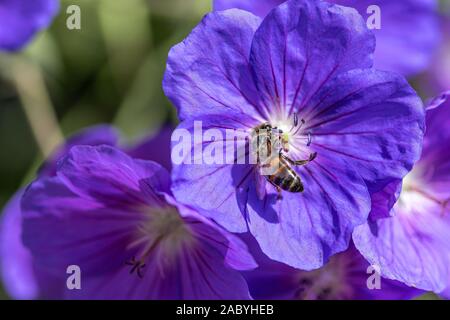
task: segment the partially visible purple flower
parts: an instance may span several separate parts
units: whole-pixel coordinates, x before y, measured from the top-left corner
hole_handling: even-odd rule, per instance
[[[79,265],[83,276],[81,290],[64,289],[64,297],[70,299],[78,298],[87,299],[249,299],[248,286],[239,271],[251,269],[257,266],[242,241],[187,207],[176,204],[171,195],[169,173],[155,162],[135,159],[110,146],[75,146],[60,162],[56,177],[37,179],[26,191],[22,201],[23,223],[23,241],[32,253],[36,264],[55,276],[64,275],[68,266]]]
[[[22,229],[22,216],[20,208],[20,200],[24,191],[20,189],[12,198],[3,210],[0,222],[0,274],[8,292],[12,298],[19,299],[54,298],[61,296],[61,279],[55,279],[44,270],[37,267],[28,249],[23,245],[21,237]],[[104,145],[117,146],[120,137],[117,130],[109,125],[98,125],[83,130],[68,138],[42,165],[38,173],[38,178],[56,176],[57,161],[66,155],[73,146],[80,145]],[[170,154],[167,149],[170,144],[170,130],[168,126],[153,136],[143,139],[140,143],[124,148],[130,154],[140,159],[160,161],[163,166],[170,169]]]
[[[11,51],[15,51],[20,49],[30,41],[36,33],[45,28],[51,23],[59,8],[59,1],[55,0],[0,0],[0,50]]]
[[[295,299],[304,300],[405,300],[413,298],[423,293],[419,290],[406,286],[399,282],[387,279],[380,278],[376,268],[371,268],[369,264],[352,245],[346,251],[333,256],[325,266],[313,271],[302,271],[269,259],[263,254],[251,237],[245,236],[244,238],[257,262],[259,267],[253,271],[242,272],[249,286],[250,292],[254,299],[269,300],[274,299],[291,300]]]
[[[20,207],[20,201],[25,189],[19,189],[2,211],[0,223],[0,273],[2,281],[11,297],[17,299],[35,299],[39,297],[52,298],[56,297],[60,295],[60,287],[55,279],[44,270],[39,268],[34,264],[34,260],[29,251],[23,244],[21,239],[22,227],[22,215]],[[59,148],[52,155],[42,166],[38,175],[40,177],[50,177],[56,175],[56,162],[70,150],[70,148],[76,145],[115,145],[118,139],[118,135],[115,129],[106,125],[99,125],[82,131],[72,136]]]
[[[319,1],[290,0],[276,8],[263,20],[247,12],[236,9],[214,12],[206,16],[187,38],[170,51],[164,85],[165,93],[177,107],[181,123],[179,128],[193,131],[195,121],[202,121],[204,129],[216,128],[226,138],[225,129],[238,129],[250,135],[257,126],[267,123],[282,130],[289,145],[288,157],[295,160],[308,159],[317,152],[317,157],[305,166],[295,168],[302,180],[305,189],[303,193],[283,192],[280,200],[274,187],[266,182],[255,165],[223,164],[183,164],[175,166],[173,172],[173,192],[178,199],[235,233],[249,230],[269,257],[304,270],[319,268],[334,254],[347,249],[354,227],[366,221],[371,207],[369,194],[383,190],[386,185],[403,178],[419,157],[424,125],[423,104],[404,78],[396,75],[371,69],[374,46],[374,37],[356,10]],[[193,159],[202,159],[202,150],[211,144],[204,140],[201,146],[193,146]],[[303,121],[302,127],[293,128],[295,114]],[[237,147],[245,148],[245,141],[237,141]]]
[[[390,212],[386,213],[386,208],[381,206],[374,208],[376,216],[391,216],[393,217],[369,222],[355,229],[353,239],[357,248],[369,262],[380,266],[382,275],[388,278],[401,281],[411,286],[438,293],[444,290],[450,283],[450,137],[450,101],[439,107],[436,106],[448,95],[433,101],[427,113],[427,130],[425,136],[422,156],[410,174],[404,179],[401,193],[396,204]],[[388,197],[393,193],[387,192]]]
[[[375,52],[375,68],[383,70],[395,71],[407,75],[414,75],[424,70],[430,63],[440,38],[438,4],[438,0],[403,0],[399,1],[385,0],[328,0],[334,3],[355,8],[366,19],[374,13],[372,11],[368,12],[368,7],[376,5],[381,9],[381,29],[374,29],[377,40],[377,48]],[[238,8],[249,11],[261,17],[267,15],[272,9],[286,0],[214,0],[214,10],[223,10],[233,8]]]

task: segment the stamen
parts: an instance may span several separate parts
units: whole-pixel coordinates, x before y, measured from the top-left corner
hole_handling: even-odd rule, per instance
[[[141,271],[141,269],[145,267],[146,264],[141,261],[140,259],[138,260],[134,257],[129,261],[124,264],[132,266],[131,271],[130,269],[130,274],[133,274],[135,270],[136,271],[139,278],[143,278]]]
[[[306,122],[304,119],[299,120],[301,121],[301,123],[298,127],[296,131],[291,135],[294,135],[295,136],[301,129]]]
[[[307,133],[308,139],[307,146],[309,147],[311,145],[312,141],[312,137],[311,132],[309,132]]]
[[[408,189],[412,191],[416,192],[433,202],[439,205],[442,209],[441,216],[443,216],[445,215],[448,208],[448,205],[450,201],[450,198],[444,199],[446,200],[441,200],[431,195],[425,191],[416,187],[417,186],[410,186]]]
[[[293,125],[289,131],[290,133],[296,126],[297,128],[298,122],[298,113],[296,113],[298,112],[294,113],[294,121]]]
[[[156,262],[162,277],[164,276],[164,268],[172,264],[173,260],[181,252],[183,247],[187,244],[193,244],[194,237],[189,227],[175,208],[170,207],[155,209],[144,212],[147,216],[137,227],[136,232],[136,236],[132,242],[128,245],[129,250],[137,250],[139,258],[134,257],[129,261],[124,264],[131,266],[130,274],[136,273],[142,279],[142,269],[146,266],[146,261],[150,258]]]

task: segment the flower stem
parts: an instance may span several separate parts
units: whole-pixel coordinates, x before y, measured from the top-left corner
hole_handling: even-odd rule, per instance
[[[41,69],[36,65],[18,57],[13,59],[12,70],[12,78],[17,90],[25,114],[40,150],[42,154],[45,158],[49,156],[54,149],[64,140],[63,135],[61,131],[44,81]]]

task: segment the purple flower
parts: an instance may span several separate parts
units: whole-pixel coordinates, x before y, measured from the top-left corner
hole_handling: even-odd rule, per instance
[[[82,273],[82,290],[64,290],[64,298],[116,299],[250,299],[248,288],[239,271],[251,269],[257,266],[242,241],[203,217],[188,207],[176,204],[170,193],[169,173],[156,162],[134,159],[112,146],[76,146],[60,161],[56,177],[39,178],[27,190],[22,199],[23,223],[23,241],[32,253],[36,264],[56,277],[65,275],[67,266],[78,265]]]
[[[445,95],[440,99],[435,100],[427,112],[427,131],[425,136],[422,156],[412,171],[403,181],[403,186],[397,202],[390,212],[386,213],[386,207],[380,206],[374,208],[375,216],[392,216],[392,217],[369,222],[355,229],[353,239],[357,248],[369,262],[380,266],[382,275],[388,278],[398,280],[415,287],[439,293],[450,283],[450,176],[450,151],[448,147],[450,143],[450,101],[439,107],[435,107],[449,95]],[[386,197],[392,197],[391,192],[386,192]]]
[[[47,273],[45,269],[39,268],[35,265],[33,257],[27,248],[23,245],[21,237],[22,229],[22,215],[20,207],[20,203],[24,190],[20,188],[5,207],[1,216],[0,225],[0,266],[1,278],[10,296],[16,299],[34,299],[39,297],[54,298],[60,295],[60,287],[57,279]],[[79,145],[100,145],[104,144],[113,145],[117,143],[118,137],[117,132],[112,127],[104,125],[100,125],[82,131],[74,135],[70,138],[57,150],[53,154],[42,166],[39,172],[39,177],[50,177],[56,175],[56,161],[67,153],[72,146]]]
[[[276,189],[259,174],[258,166],[250,164],[178,164],[173,169],[173,191],[177,199],[234,232],[250,232],[256,238],[264,253],[273,259],[304,270],[319,268],[334,254],[346,250],[354,227],[365,222],[371,209],[370,194],[381,190],[388,184],[405,176],[419,156],[424,124],[423,104],[406,81],[400,76],[371,69],[375,39],[360,16],[352,9],[318,1],[293,1],[280,5],[263,20],[247,12],[236,9],[208,14],[186,39],[170,51],[163,87],[166,94],[177,107],[181,123],[179,128],[194,132],[195,121],[201,121],[204,129],[217,129],[224,137],[226,129],[244,130],[248,135],[254,134],[257,127],[265,123],[280,130],[289,150],[284,155],[294,160],[316,159],[301,167],[292,166],[303,182],[304,193],[282,192],[280,199]],[[202,160],[202,152],[212,143],[194,141],[192,159]],[[237,148],[245,148],[245,141],[240,140],[235,143]]]
[[[12,198],[3,210],[0,222],[0,270],[1,277],[10,296],[16,299],[56,298],[61,296],[61,279],[56,279],[44,269],[38,267],[28,249],[23,245],[21,237],[22,229],[22,216],[20,206],[20,201],[24,190],[20,189]],[[66,155],[73,146],[80,145],[107,145],[116,146],[119,139],[119,134],[113,127],[106,125],[99,125],[82,130],[71,137],[46,160],[39,170],[38,178],[56,176],[57,161]],[[129,154],[136,158],[158,161],[168,169],[171,164],[168,158],[169,152],[166,148],[170,143],[170,130],[168,126],[156,134],[145,139],[140,143],[125,148]]]
[[[375,52],[375,68],[399,72],[405,75],[413,75],[425,69],[431,61],[434,52],[438,44],[440,35],[439,29],[438,0],[404,0],[400,1],[384,0],[328,0],[334,3],[355,8],[366,19],[372,24],[372,18],[376,10],[380,9],[380,25],[373,29],[377,39],[377,48]],[[233,8],[238,8],[249,11],[261,17],[267,15],[271,9],[286,1],[282,0],[214,0],[214,10],[223,10]],[[373,9],[375,5],[379,8]]]
[[[59,2],[56,0],[0,0],[0,50],[13,51],[18,50],[28,43],[37,32],[45,28],[49,25],[59,9]]]
[[[247,281],[252,296],[256,299],[267,300],[275,299],[288,300],[298,299],[305,300],[404,300],[413,298],[423,293],[419,290],[408,287],[397,281],[381,278],[376,267],[371,267],[352,244],[349,249],[332,257],[324,267],[313,271],[302,271],[268,259],[249,236],[243,236],[259,266],[257,269],[243,273]]]

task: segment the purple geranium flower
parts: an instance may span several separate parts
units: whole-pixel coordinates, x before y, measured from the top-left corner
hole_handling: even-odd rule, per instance
[[[403,0],[399,1],[385,0],[328,0],[334,3],[355,8],[365,18],[370,19],[374,16],[373,6],[377,6],[380,10],[380,25],[374,29],[377,39],[377,48],[375,52],[375,68],[399,72],[405,75],[415,74],[425,69],[429,64],[439,41],[438,0]],[[249,11],[261,17],[267,15],[272,9],[286,0],[214,0],[214,10],[223,10],[233,8],[238,8]]]
[[[190,208],[176,204],[170,193],[169,173],[163,167],[152,161],[134,159],[114,147],[104,145],[95,147],[89,146],[74,146],[66,157],[60,160],[56,176],[37,179],[26,191],[22,200],[23,224],[23,241],[32,253],[36,264],[56,277],[65,275],[68,266],[75,265],[80,267],[82,274],[82,290],[64,290],[64,298],[118,299],[250,299],[249,292],[245,281],[238,271],[251,269],[257,266],[241,240],[201,216]]]
[[[0,273],[4,284],[10,296],[16,299],[56,298],[61,296],[61,279],[56,279],[45,270],[36,265],[29,250],[23,245],[21,237],[22,229],[22,218],[20,203],[24,190],[20,189],[12,198],[3,210],[0,222]],[[66,155],[73,146],[80,145],[107,145],[116,146],[119,139],[119,135],[115,128],[107,125],[98,125],[83,130],[73,135],[47,159],[38,172],[38,178],[56,176],[57,161]],[[171,127],[165,127],[155,135],[143,139],[141,143],[123,148],[135,158],[157,161],[167,168],[171,167],[169,147]]]
[[[292,0],[283,3],[262,20],[246,11],[235,9],[208,14],[185,40],[170,51],[164,85],[165,93],[177,107],[181,123],[179,128],[194,132],[195,121],[201,121],[204,129],[214,128],[225,137],[225,129],[243,130],[249,135],[254,134],[257,127],[265,123],[284,131],[283,138],[289,146],[288,157],[297,160],[316,158],[305,166],[294,168],[303,181],[304,193],[283,192],[280,200],[275,188],[259,174],[258,166],[241,164],[178,164],[173,169],[173,191],[176,198],[234,232],[251,232],[269,257],[304,270],[319,268],[334,254],[346,250],[354,227],[365,222],[371,208],[370,193],[380,191],[389,183],[406,175],[419,155],[424,123],[424,109],[421,101],[405,80],[397,75],[370,69],[375,42],[374,37],[359,14],[353,9],[318,1]],[[200,141],[193,149],[193,160],[202,159],[202,150],[209,146],[209,141]],[[245,141],[236,141],[237,148],[245,148]],[[296,118],[297,126],[292,128]]]
[[[423,293],[423,292],[414,288],[408,287],[397,281],[381,278],[376,267],[371,266],[352,245],[346,251],[333,256],[325,266],[313,271],[302,271],[269,259],[264,255],[250,236],[243,236],[259,266],[256,270],[242,272],[247,281],[252,296],[256,299],[260,300],[274,299],[291,300],[296,299],[307,300],[405,300],[413,298]]]
[[[45,28],[49,25],[59,9],[59,2],[55,0],[0,0],[0,50],[13,51],[20,49],[31,40],[35,33]]]
[[[386,213],[386,206],[377,206],[373,209],[376,216],[392,217],[369,222],[362,226],[356,228],[353,237],[356,246],[369,262],[380,266],[382,275],[388,278],[401,281],[411,286],[439,293],[450,283],[450,155],[450,101],[439,107],[435,106],[449,97],[450,92],[435,100],[427,112],[427,131],[425,136],[422,156],[410,174],[404,179],[403,184],[393,188],[401,188],[398,201],[392,209]],[[384,194],[387,203],[392,200],[392,190]],[[379,199],[384,198],[380,194]]]
[[[24,190],[20,188],[5,207],[1,216],[0,225],[0,272],[2,281],[11,297],[18,299],[34,299],[40,297],[52,298],[57,297],[61,292],[56,280],[43,269],[37,267],[34,263],[34,259],[29,251],[23,244],[21,239],[22,227],[22,216],[20,207],[20,203]],[[39,177],[49,177],[56,175],[56,161],[67,153],[72,146],[79,145],[116,145],[118,138],[117,132],[112,127],[104,125],[100,125],[82,131],[74,135],[70,138],[57,150],[53,154],[42,166],[39,172]]]

